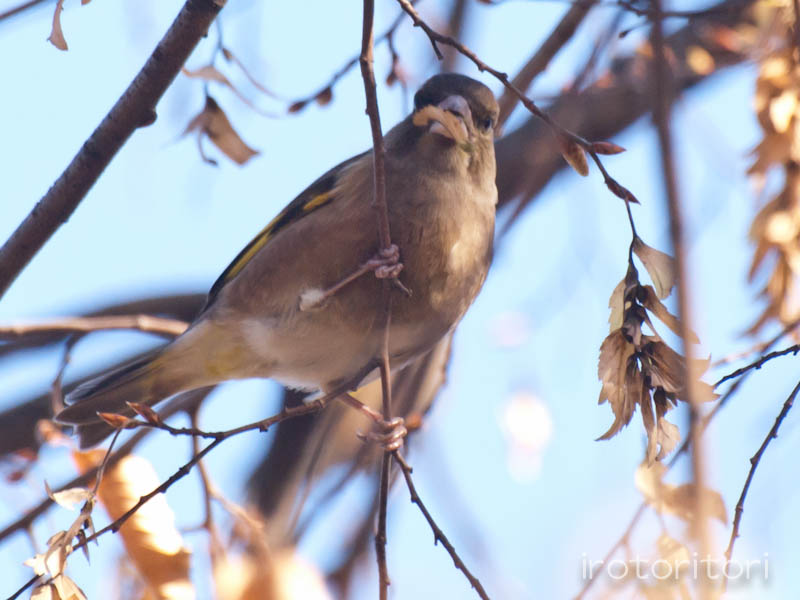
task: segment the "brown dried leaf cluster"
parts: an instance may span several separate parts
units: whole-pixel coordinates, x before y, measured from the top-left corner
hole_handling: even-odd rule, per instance
[[[759,273],[768,271],[768,278],[760,294],[767,302],[766,308],[750,329],[748,333],[756,333],[767,323],[777,321],[785,325],[793,323],[800,317],[800,67],[795,47],[789,41],[793,38],[794,16],[787,7],[779,3],[759,10],[760,18],[773,34],[765,43],[780,45],[774,52],[766,52],[760,61],[755,98],[755,109],[764,136],[753,152],[754,161],[748,172],[762,182],[769,171],[783,171],[783,187],[757,214],[751,227],[750,236],[756,246],[749,274],[751,281]]]
[[[670,293],[674,283],[674,271],[671,257],[648,246],[636,237],[632,249],[645,266],[655,286],[640,284],[637,269],[630,263],[626,276],[616,287],[609,300],[610,314],[610,333],[601,345],[598,367],[598,376],[602,384],[599,403],[609,402],[616,418],[610,428],[599,439],[610,439],[629,423],[638,405],[648,439],[646,458],[647,465],[660,460],[675,448],[680,439],[679,429],[665,418],[666,413],[687,397],[687,377],[684,358],[665,343],[658,333],[650,315],[655,317],[676,334],[680,335],[680,322],[660,301]],[[703,382],[699,382],[706,401],[714,398],[711,387]],[[643,333],[642,324],[646,324],[651,334]],[[706,370],[708,361],[702,361],[702,371]],[[698,343],[694,335],[688,343]]]
[[[31,597],[38,600],[86,600],[85,595],[75,583],[64,574],[67,558],[73,551],[74,540],[85,543],[87,536],[95,533],[91,515],[95,501],[95,494],[87,488],[73,488],[53,493],[45,482],[46,493],[56,503],[69,510],[74,510],[77,504],[82,504],[79,514],[68,529],[57,532],[47,540],[47,548],[44,553],[38,554],[23,563],[32,568],[37,575],[47,578],[34,588]],[[83,545],[83,550],[88,559],[87,545]]]

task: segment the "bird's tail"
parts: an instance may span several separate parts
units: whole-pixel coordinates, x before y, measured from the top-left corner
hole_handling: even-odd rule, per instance
[[[172,345],[167,345],[117,369],[82,384],[66,396],[65,401],[67,405],[56,417],[57,422],[73,426],[80,439],[81,448],[94,446],[113,432],[113,428],[100,418],[97,413],[102,412],[133,416],[133,412],[127,403],[131,402],[152,405],[182,391],[202,386],[204,382],[198,379]]]

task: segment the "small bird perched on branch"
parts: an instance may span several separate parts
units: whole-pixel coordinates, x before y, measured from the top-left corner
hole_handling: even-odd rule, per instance
[[[499,108],[491,91],[481,83],[459,74],[441,74],[430,78],[414,96],[415,111],[385,135],[386,195],[393,248],[379,249],[373,193],[373,154],[371,150],[347,160],[321,176],[279,213],[238,255],[213,285],[205,307],[184,334],[144,358],[82,385],[66,396],[67,407],[56,416],[61,423],[76,426],[82,448],[96,444],[113,431],[97,412],[133,414],[127,402],[151,405],[180,392],[238,378],[269,377],[291,387],[329,392],[352,380],[356,384],[375,377],[384,334],[384,306],[381,277],[397,277],[400,283],[392,288],[389,354],[391,367],[397,369],[427,351],[456,325],[477,295],[486,277],[491,257],[497,196],[493,134]]]

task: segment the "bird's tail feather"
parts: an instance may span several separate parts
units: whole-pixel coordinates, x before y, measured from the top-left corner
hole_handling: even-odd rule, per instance
[[[56,417],[57,422],[74,426],[80,438],[80,447],[85,448],[96,444],[112,433],[113,429],[98,416],[98,411],[133,416],[134,412],[128,407],[129,402],[153,405],[170,396],[195,386],[193,377],[183,368],[174,368],[175,358],[169,345],[156,350],[107,374],[102,375],[82,384],[66,396],[65,401],[67,405]]]

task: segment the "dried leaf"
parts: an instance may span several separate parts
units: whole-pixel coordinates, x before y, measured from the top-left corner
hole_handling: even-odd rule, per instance
[[[136,427],[136,423],[131,419],[125,416],[114,413],[98,412],[98,416],[110,426],[116,429],[124,429]]]
[[[645,501],[661,514],[673,514],[688,522],[692,522],[695,517],[695,495],[696,486],[692,483],[676,486],[662,481],[667,469],[663,463],[656,463],[648,467],[644,463],[637,468],[635,476],[636,487],[643,494]],[[702,491],[704,496],[703,500],[710,511],[708,515],[718,519],[725,524],[727,520],[727,514],[723,500],[720,493],[705,487]]]
[[[57,594],[56,587],[49,583],[41,584],[33,588],[30,600],[60,600]]]
[[[609,177],[605,182],[607,187],[613,194],[627,202],[630,202],[635,204],[639,204],[638,200],[629,190],[614,179]]]
[[[68,48],[63,32],[61,24],[61,14],[63,10],[63,4],[64,0],[57,0],[53,16],[51,32],[47,40],[58,49],[64,51],[68,50]]]
[[[591,144],[591,148],[595,153],[603,155],[615,155],[626,151],[625,148],[614,143],[606,141],[600,141],[598,142],[594,142]]]
[[[634,240],[632,249],[645,267],[655,287],[658,297],[662,299],[668,297],[675,284],[675,272],[674,259],[670,256],[645,244],[638,236]]]
[[[83,504],[92,498],[92,493],[89,489],[81,487],[70,488],[56,492],[53,492],[45,480],[45,487],[47,495],[55,502],[61,506],[69,510],[74,510],[77,504]]]
[[[259,152],[249,147],[238,135],[225,114],[213,98],[207,95],[205,107],[202,112],[191,121],[184,132],[184,135],[195,130],[199,131],[201,136],[205,135],[227,156],[238,164],[244,164]]]
[[[148,422],[154,425],[160,425],[162,421],[158,413],[146,404],[134,402],[127,402],[127,405],[138,415],[143,418]]]
[[[587,176],[589,172],[589,167],[585,151],[577,142],[557,133],[556,136],[561,154],[565,160],[576,172],[582,176]]]
[[[611,310],[608,321],[611,332],[622,327],[623,321],[624,304],[625,278],[623,278],[615,287],[609,299],[608,306]]]
[[[663,416],[659,416],[657,421],[658,425],[657,430],[657,442],[661,448],[655,458],[660,461],[673,451],[680,441],[680,432],[678,427],[672,423],[666,420]],[[656,409],[658,413],[658,404]]]
[[[227,77],[211,64],[210,64],[199,68],[200,69],[192,70],[186,69],[185,67],[181,69],[184,75],[191,78],[198,78],[207,81],[213,81],[228,86],[232,87]]]
[[[301,111],[307,106],[308,102],[307,100],[301,100],[293,103],[288,107],[287,111],[290,115]]]
[[[765,240],[774,244],[781,245],[796,242],[800,229],[800,223],[795,213],[783,210],[773,212],[766,220],[763,233]]]
[[[616,330],[606,337],[601,347],[598,368],[598,377],[602,383],[602,387],[599,400],[601,404],[608,400],[615,415],[615,419],[608,431],[597,439],[602,440],[610,439],[630,421],[635,408],[633,400],[636,396],[626,393],[626,382],[629,359],[633,356],[634,348],[626,339],[621,330]]]
[[[677,317],[671,314],[658,297],[655,290],[652,286],[640,286],[640,300],[643,306],[649,310],[674,333],[679,336],[681,335],[681,324]],[[689,332],[690,339],[688,341],[692,343],[699,344],[699,337],[693,332]]]
[[[317,94],[314,98],[318,105],[324,106],[330,103],[333,97],[332,88],[329,86]]]
[[[669,507],[674,514],[688,521],[694,519],[695,497],[696,484],[690,483],[678,486],[671,491],[670,503]],[[704,496],[703,500],[708,510],[708,515],[720,521],[723,525],[727,525],[727,513],[724,501],[722,497],[718,492],[708,488],[703,488],[701,492]]]
[[[261,600],[267,598],[277,600],[332,600],[323,575],[317,567],[303,559],[294,549],[289,548],[280,551],[271,557],[268,568],[254,556],[247,554],[219,561],[214,570],[214,578],[218,600]]]
[[[641,349],[646,359],[642,361],[643,365],[643,370],[649,378],[652,387],[661,387],[665,392],[685,398],[685,372],[683,358],[662,341],[643,336],[646,341]]]
[[[789,128],[798,106],[797,90],[787,89],[776,98],[771,101],[769,105],[769,117],[772,125],[776,132],[781,133],[785,133]]]
[[[120,528],[120,534],[128,554],[140,574],[150,587],[157,591],[157,597],[167,600],[193,598],[195,594],[189,577],[190,553],[184,546],[182,538],[175,525],[175,517],[163,494],[158,494],[138,509]],[[118,518],[136,504],[141,497],[156,488],[160,483],[157,475],[148,461],[138,456],[127,456],[105,472],[98,489],[98,496],[112,520]],[[86,455],[77,456],[79,466],[84,470],[93,466]]]
[[[83,591],[76,585],[74,581],[64,574],[56,575],[52,580],[52,583],[57,590],[59,600],[86,600],[86,597]]]

